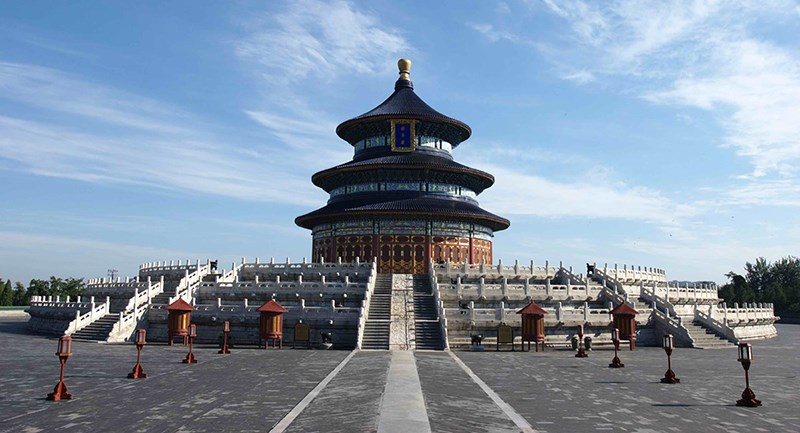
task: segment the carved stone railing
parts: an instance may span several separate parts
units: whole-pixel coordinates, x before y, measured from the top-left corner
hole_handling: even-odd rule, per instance
[[[110,303],[107,297],[105,302],[95,303],[92,296],[92,300],[89,304],[90,308],[88,312],[81,314],[81,310],[76,310],[76,317],[68,326],[63,335],[70,335],[80,330],[109,313]]]
[[[710,330],[717,335],[727,339],[735,344],[739,344],[739,339],[736,337],[734,329],[728,325],[727,321],[719,321],[714,318],[714,306],[709,306],[706,312],[701,309],[696,307],[694,313],[694,319],[704,325],[705,328]]]
[[[471,264],[465,263],[461,264],[446,262],[432,265],[430,269],[435,269],[439,275],[445,275],[449,276],[456,275],[479,276],[484,275],[503,275],[524,277],[529,276],[543,279],[553,277],[559,269],[559,267],[551,266],[546,262],[545,266],[535,266],[532,261],[530,266],[520,266],[517,260],[513,266],[505,266],[499,260],[497,265],[485,264]]]
[[[359,310],[359,318],[357,328],[357,341],[356,348],[361,349],[363,342],[363,337],[366,321],[369,314],[369,307],[371,298],[374,291],[377,278],[377,264],[374,260],[372,264],[367,282],[364,298],[361,302],[361,306]]]
[[[695,347],[695,341],[686,327],[682,323],[681,317],[675,318],[671,317],[666,313],[656,308],[652,310],[653,317],[664,327],[664,332],[673,335],[678,342],[682,342],[690,347]]]
[[[429,268],[430,270],[429,277],[435,304],[441,332],[444,351],[450,349],[449,342],[446,313],[444,306],[444,302],[441,300],[440,289],[437,276],[436,275],[436,271],[432,259],[429,263]]]

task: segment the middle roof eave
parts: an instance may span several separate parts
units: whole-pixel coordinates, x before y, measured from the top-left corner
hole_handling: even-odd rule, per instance
[[[400,154],[400,153],[369,159],[349,162],[315,173],[312,177],[312,183],[321,188],[325,189],[325,181],[331,177],[344,172],[353,172],[370,170],[378,168],[389,169],[415,169],[438,170],[448,172],[459,172],[481,180],[483,185],[481,191],[491,186],[494,182],[494,177],[489,173],[463,165],[450,159],[433,156],[416,152]]]

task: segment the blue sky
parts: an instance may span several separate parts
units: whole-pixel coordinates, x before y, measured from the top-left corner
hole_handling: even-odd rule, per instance
[[[661,267],[670,278],[724,281],[727,270],[741,271],[745,261],[800,254],[800,45],[797,34],[800,6],[790,1],[600,2],[533,0],[497,2],[301,1],[175,2],[7,2],[0,13],[0,277],[23,281],[51,276],[102,277],[110,267],[132,276],[143,261],[211,257],[226,263],[246,257],[299,259],[310,254],[310,233],[293,225],[293,218],[323,205],[328,196],[309,182],[314,172],[351,159],[353,149],[334,134],[335,125],[376,106],[392,92],[398,57],[413,59],[412,77],[417,93],[437,110],[470,124],[474,135],[454,152],[457,160],[495,175],[497,184],[478,197],[483,207],[512,220],[511,228],[494,236],[495,259],[566,263],[579,268],[590,261]]]

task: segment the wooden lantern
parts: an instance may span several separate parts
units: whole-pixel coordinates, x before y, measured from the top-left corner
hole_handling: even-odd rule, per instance
[[[629,340],[629,346],[631,351],[635,349],[636,333],[636,327],[635,316],[640,313],[625,303],[622,303],[611,311],[610,313],[613,317],[613,327],[619,330],[619,340]]]
[[[530,350],[530,342],[534,341],[535,351],[538,352],[540,343],[543,351],[544,349],[545,334],[544,323],[544,315],[549,313],[532,301],[527,306],[516,312],[522,316],[522,342],[524,351],[524,343],[528,341],[528,350]]]
[[[168,325],[168,344],[172,347],[174,337],[177,336],[183,337],[183,344],[186,345],[188,336],[188,330],[190,322],[191,311],[197,309],[185,301],[181,297],[166,308],[169,312]]]
[[[264,341],[265,350],[269,341],[271,340],[274,348],[277,342],[278,347],[282,349],[282,343],[283,313],[289,311],[273,299],[271,299],[256,310],[260,313],[259,328],[259,345]]]

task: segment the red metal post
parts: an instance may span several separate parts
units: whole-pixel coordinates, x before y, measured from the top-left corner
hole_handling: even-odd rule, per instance
[[[60,378],[52,393],[48,394],[47,399],[55,401],[62,400],[71,400],[72,396],[68,391],[67,387],[64,381],[65,365],[67,360],[71,354],[71,336],[64,336],[59,338],[59,348],[56,354],[59,358],[60,362]]]
[[[196,324],[191,324],[189,328],[188,336],[189,342],[189,351],[186,357],[182,362],[189,364],[198,362],[193,354],[193,341],[196,336]]]
[[[758,407],[762,405],[761,401],[757,399],[754,393],[749,386],[749,369],[751,364],[751,360],[741,359],[740,361],[745,371],[746,388],[741,395],[741,399],[737,401],[736,406],[752,407]]]
[[[578,351],[575,355],[575,357],[583,358],[588,357],[588,355],[585,351],[584,349],[583,332],[583,325],[579,325],[578,335],[579,339],[578,340]]]
[[[611,363],[609,364],[609,368],[623,368],[624,364],[621,361],[618,356],[619,344],[620,344],[619,335],[619,331],[616,329],[614,329],[612,335],[612,340],[614,347],[614,357]]]
[[[136,334],[137,360],[136,364],[133,369],[131,373],[129,373],[127,377],[133,379],[146,378],[147,376],[144,372],[140,363],[141,353],[143,347],[146,343],[145,336],[147,331],[143,329],[139,329]]]
[[[680,379],[676,377],[676,376],[671,367],[671,355],[673,351],[672,347],[664,347],[665,351],[667,355],[668,361],[668,369],[665,373],[665,376],[661,379],[661,383],[671,384],[675,384],[680,383]]]
[[[219,350],[218,354],[229,354],[231,353],[228,347],[227,342],[228,335],[230,331],[230,322],[226,320],[223,325],[223,347]]]

